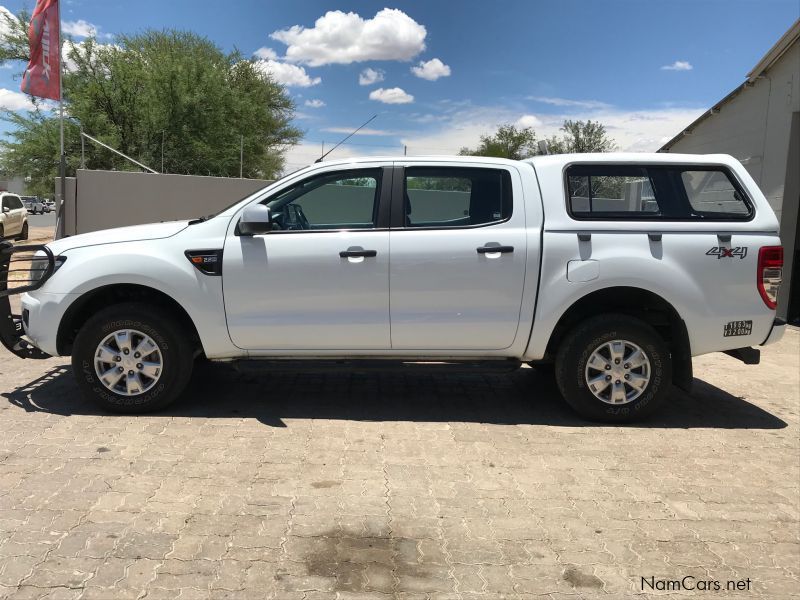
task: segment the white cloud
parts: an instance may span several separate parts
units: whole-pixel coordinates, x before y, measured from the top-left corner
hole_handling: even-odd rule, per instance
[[[418,66],[412,67],[411,72],[416,76],[431,81],[435,81],[440,78],[450,76],[451,72],[450,67],[437,58],[434,58],[428,61],[420,61]]]
[[[383,70],[378,69],[366,68],[360,73],[359,78],[359,85],[366,86],[379,82],[384,80],[385,74]]]
[[[75,21],[62,21],[61,25],[62,31],[65,34],[80,38],[93,37],[97,37],[98,31],[98,27],[82,19]]]
[[[381,102],[387,104],[405,104],[413,102],[414,97],[398,87],[393,88],[379,88],[372,91],[369,95],[369,99]]]
[[[4,37],[11,32],[6,19],[16,20],[16,16],[7,8],[4,6],[0,5],[0,37]]]
[[[366,128],[362,128],[354,135],[381,136],[387,136],[396,135],[396,132],[384,130]],[[327,132],[349,134],[353,132],[357,127],[328,127],[321,130],[322,131]]]
[[[537,117],[542,123],[536,127],[537,136],[543,138],[563,134],[559,130],[565,119],[594,120],[603,124],[621,151],[646,152],[655,151],[663,145],[663,138],[670,139],[703,113],[703,108],[683,108],[627,110],[611,108],[543,115]],[[494,132],[501,123],[518,123],[525,117],[511,109],[502,107],[483,107],[467,106],[441,115],[439,129],[430,133],[402,137],[401,142],[408,147],[409,154],[456,154],[463,146],[474,147],[478,144],[481,135]]]
[[[665,65],[661,67],[661,70],[678,71],[688,71],[694,69],[690,62],[677,60],[669,65]]]
[[[526,114],[521,117],[516,121],[516,125],[523,128],[534,128],[540,126],[542,123],[540,119],[533,115]]]
[[[313,77],[309,76],[305,69],[299,66],[280,62],[270,59],[266,60],[260,59],[255,61],[255,65],[264,73],[270,75],[276,82],[289,87],[310,87],[318,84],[322,81],[320,77]]]
[[[85,51],[87,40],[76,42],[69,40],[64,40],[63,55],[64,69],[68,72],[75,72],[77,69],[77,64],[71,55],[73,49],[83,55]],[[111,49],[121,49],[121,47],[115,44],[104,44],[92,42],[93,56],[100,52]]]
[[[3,88],[0,88],[0,109],[13,111],[26,110],[32,110],[34,107],[32,100],[28,95],[18,92]]]
[[[330,11],[316,20],[314,27],[308,28],[298,25],[272,33],[270,37],[287,45],[286,60],[313,66],[332,64],[347,64],[372,60],[410,60],[425,49],[426,28],[400,10],[383,8],[371,19],[365,19],[354,12]]]
[[[325,102],[319,99],[311,99],[304,102],[304,106],[312,108],[320,108],[326,106]]]
[[[597,109],[611,108],[612,105],[596,100],[578,100],[556,97],[529,96],[527,99],[537,102],[555,106],[572,108]]]
[[[266,47],[261,47],[254,52],[254,56],[261,59],[266,60],[275,60],[278,58],[277,54],[273,49]]]

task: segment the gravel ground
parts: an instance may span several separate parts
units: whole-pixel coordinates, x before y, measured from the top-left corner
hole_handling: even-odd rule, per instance
[[[186,395],[165,413],[136,417],[106,415],[80,398],[66,358],[24,362],[0,350],[0,597],[21,598],[596,598],[661,595],[760,598],[796,598],[800,589],[800,331],[792,328],[780,343],[764,349],[760,366],[745,366],[724,355],[696,358],[695,389],[690,396],[676,389],[668,406],[650,422],[633,426],[601,426],[580,421],[559,399],[551,379],[528,368],[509,375],[418,373],[272,373],[201,363]]]

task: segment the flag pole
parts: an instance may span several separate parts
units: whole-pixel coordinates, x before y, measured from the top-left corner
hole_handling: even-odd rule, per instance
[[[66,193],[66,161],[64,139],[64,114],[62,53],[63,49],[62,32],[60,14],[61,1],[57,1],[58,30],[59,90],[60,135],[60,188],[59,221],[58,226],[56,229],[56,238],[64,237],[65,224],[63,219]],[[77,234],[77,205],[75,208],[76,222],[74,223],[75,231]]]

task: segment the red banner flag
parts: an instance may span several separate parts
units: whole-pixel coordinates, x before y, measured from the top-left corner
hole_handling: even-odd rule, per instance
[[[60,72],[60,64],[59,13],[58,0],[38,0],[29,27],[30,61],[24,73],[20,90],[30,95],[57,100],[61,99]]]

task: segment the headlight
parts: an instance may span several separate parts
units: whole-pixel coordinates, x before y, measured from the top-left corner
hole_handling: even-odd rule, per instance
[[[32,258],[30,265],[29,274],[30,285],[40,281],[47,269],[48,263],[46,257],[37,257]],[[56,256],[55,259],[54,269],[53,274],[66,262],[67,258],[66,256]]]

